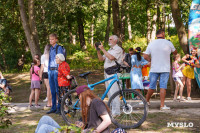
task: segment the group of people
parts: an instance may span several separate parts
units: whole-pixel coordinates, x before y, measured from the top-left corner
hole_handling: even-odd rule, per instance
[[[104,77],[107,78],[111,77],[115,73],[107,73],[107,70],[115,66],[116,66],[116,60],[119,64],[123,64],[128,67],[127,71],[130,72],[130,81],[127,81],[127,86],[131,86],[131,88],[139,91],[144,88],[143,83],[142,72],[141,68],[145,65],[150,65],[150,70],[149,77],[150,83],[146,98],[148,105],[150,105],[150,99],[156,88],[158,79],[159,79],[160,89],[160,110],[166,110],[171,109],[164,104],[169,76],[170,76],[170,56],[172,52],[174,56],[173,71],[173,78],[177,85],[174,97],[174,100],[176,100],[178,91],[180,85],[180,100],[183,100],[182,94],[183,90],[183,87],[186,81],[188,95],[187,99],[191,100],[190,94],[191,90],[191,79],[194,78],[194,70],[192,75],[192,70],[196,67],[200,67],[197,59],[195,49],[192,50],[192,55],[186,55],[181,59],[186,63],[183,65],[179,65],[180,57],[172,43],[168,40],[165,39],[165,32],[161,29],[156,32],[157,39],[149,43],[145,52],[142,53],[140,47],[137,47],[134,51],[131,47],[128,54],[124,56],[122,48],[118,44],[118,38],[115,34],[109,37],[109,44],[110,48],[107,52],[102,44],[99,45],[97,49],[97,54],[99,61],[104,61]],[[45,65],[41,63],[42,65],[40,70],[37,67],[39,63],[36,61],[34,67],[31,68],[32,76],[38,72],[40,76],[43,71],[47,73],[46,78],[48,76],[51,91],[52,99],[52,105],[51,109],[47,114],[51,113],[60,112],[60,104],[56,105],[56,93],[58,93],[58,88],[65,87],[69,85],[70,74],[70,70],[69,65],[65,62],[65,58],[62,52],[61,47],[56,48],[58,44],[57,43],[57,37],[54,33],[49,36],[51,46],[47,57],[47,63],[48,65],[46,70],[41,70]],[[110,111],[106,104],[99,98],[86,86],[81,86],[76,89],[76,91],[79,97],[81,103],[82,113],[82,120],[84,125],[88,125],[86,129],[94,128],[96,132],[109,132],[108,126],[111,124],[111,120],[109,114]],[[40,121],[36,130],[37,133],[40,130],[56,130],[60,127],[55,121],[48,117],[44,116]],[[108,93],[108,98],[110,98],[115,92],[119,90],[117,83],[114,83]],[[120,109],[115,108],[115,110],[111,110],[113,116],[120,114]],[[116,107],[120,108],[119,99],[115,98],[114,103]],[[106,89],[110,82],[110,80],[105,83]],[[42,119],[47,119],[45,124]],[[45,127],[53,126],[53,129]],[[180,70],[184,67],[183,71]],[[35,91],[35,93],[37,88],[36,86]],[[53,122],[55,126],[52,125]],[[131,81],[131,84],[128,83]],[[47,122],[50,121],[50,124]]]
[[[33,61],[33,63],[30,69],[31,89],[31,93],[29,99],[29,107],[33,107],[32,102],[33,99],[35,99],[35,107],[38,108],[41,106],[38,103],[38,101],[40,93],[40,85],[43,78],[47,89],[47,103],[46,107],[50,107],[51,109],[46,113],[48,114],[53,113],[60,114],[60,101],[58,100],[59,90],[60,89],[68,87],[70,85],[70,81],[69,81],[71,77],[70,74],[70,69],[69,65],[65,61],[65,57],[63,54],[63,50],[61,46],[57,44],[58,39],[56,34],[50,34],[49,36],[49,40],[50,44],[45,45],[44,53],[41,57],[41,64],[40,62],[40,58],[36,55]]]

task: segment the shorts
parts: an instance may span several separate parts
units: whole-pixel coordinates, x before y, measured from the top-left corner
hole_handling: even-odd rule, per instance
[[[42,77],[44,79],[48,79],[48,72],[43,72]]]
[[[149,75],[150,79],[150,84],[149,88],[152,89],[156,89],[158,79],[160,76],[159,84],[160,82],[160,88],[162,88],[167,89],[167,85],[169,77],[169,72],[164,72],[160,73],[150,72],[150,77]]]
[[[40,81],[38,80],[36,81],[31,81],[31,89],[36,89],[34,88],[40,89]]]

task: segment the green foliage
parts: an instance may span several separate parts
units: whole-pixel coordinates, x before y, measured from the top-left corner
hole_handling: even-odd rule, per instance
[[[67,126],[61,126],[60,132],[69,133],[81,133],[82,131],[82,129],[81,128],[76,126],[75,124],[71,124],[70,126],[66,125]],[[91,132],[95,129],[90,129],[92,130],[87,130],[87,133],[93,133]]]
[[[7,118],[9,114],[8,111],[8,106],[4,104],[10,101],[12,99],[6,95],[1,91],[0,92],[0,128],[5,128],[12,124],[10,119],[8,118]]]

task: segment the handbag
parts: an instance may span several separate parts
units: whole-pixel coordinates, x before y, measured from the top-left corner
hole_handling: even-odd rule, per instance
[[[115,60],[116,65],[111,67],[106,68],[105,70],[106,74],[111,75],[111,74],[115,74],[115,73],[120,71],[120,64],[116,61]]]

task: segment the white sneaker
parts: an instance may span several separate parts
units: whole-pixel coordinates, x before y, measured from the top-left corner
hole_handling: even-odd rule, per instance
[[[187,97],[187,100],[190,101],[192,100],[191,97]]]
[[[42,106],[40,105],[35,105],[35,108],[40,108]]]
[[[43,102],[47,102],[48,101],[47,96],[43,101]]]
[[[177,99],[180,99],[180,96],[178,96]]]
[[[167,107],[165,104],[164,106],[159,109],[162,110],[170,110],[170,107]]]

